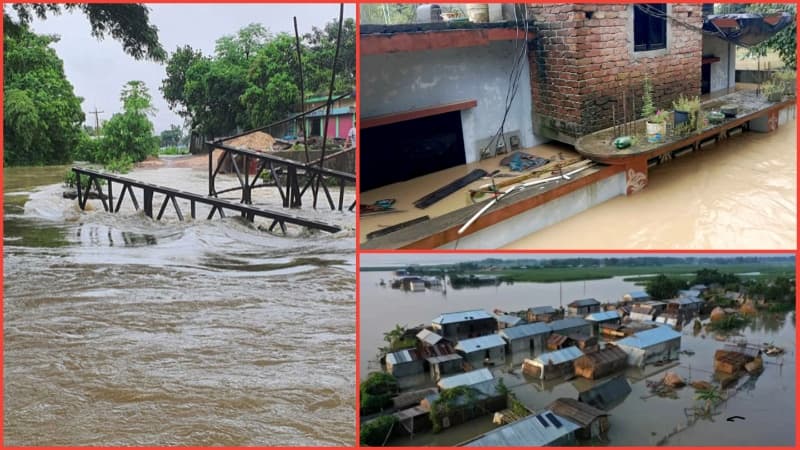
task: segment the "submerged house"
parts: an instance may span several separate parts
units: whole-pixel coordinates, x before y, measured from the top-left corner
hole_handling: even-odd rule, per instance
[[[611,310],[613,311],[608,311],[593,313],[586,316],[585,319],[592,324],[592,335],[597,336],[600,334],[600,325],[618,325],[621,323],[622,317],[618,310]]]
[[[471,310],[467,311],[444,313],[432,320],[432,327],[434,332],[451,341],[454,342],[469,338],[492,334],[497,330],[497,322],[494,316],[485,310]]]
[[[505,348],[506,342],[499,334],[493,334],[475,338],[460,340],[455,347],[456,351],[463,356],[465,362],[469,364],[474,368],[481,367],[485,365],[503,364],[505,361]]]
[[[396,377],[408,376],[423,373],[423,361],[419,356],[415,349],[406,349],[387,354],[385,359],[386,363],[386,371]]]
[[[608,410],[620,404],[633,391],[625,376],[620,375],[594,387],[580,392],[578,397],[579,401],[603,410]]]
[[[514,315],[504,314],[499,314],[495,316],[497,321],[498,331],[511,327],[514,327],[524,323],[522,318]]]
[[[488,369],[482,369],[451,377],[445,378],[439,381],[438,386],[442,391],[458,387],[465,387],[469,392],[448,400],[444,409],[440,404],[441,393],[433,394],[428,396],[420,402],[420,406],[430,411],[438,407],[436,416],[440,418],[441,424],[444,428],[462,423],[474,418],[507,408],[507,393],[498,389],[497,382]]]
[[[569,315],[583,317],[587,315],[592,313],[599,312],[601,306],[600,302],[593,298],[584,299],[576,300],[568,304],[568,309]]]
[[[522,371],[526,374],[542,380],[549,380],[574,374],[574,367],[573,362],[584,354],[578,348],[574,346],[552,352],[544,353],[533,359],[525,359],[522,365]]]
[[[566,446],[575,444],[575,434],[581,427],[570,420],[550,410],[543,410],[538,414],[529,416],[486,433],[461,445],[475,447],[526,447],[549,446]]]
[[[551,322],[548,324],[553,332],[564,335],[575,334],[591,335],[592,329],[592,324],[588,321],[582,318],[573,317],[558,320]]]
[[[545,351],[546,339],[550,335],[551,331],[550,327],[541,322],[536,322],[504,329],[500,334],[508,343],[509,352],[513,354],[526,352],[532,355],[537,355]]]
[[[612,344],[607,344],[605,348],[598,351],[585,354],[574,361],[575,375],[589,379],[599,379],[625,369],[627,366],[627,353]]]
[[[639,332],[618,341],[614,343],[628,355],[628,364],[632,366],[644,367],[647,364],[659,361],[666,361],[678,359],[681,342],[681,334],[675,331],[670,326],[659,326],[649,330]]]
[[[561,319],[563,318],[563,314],[561,310],[557,310],[557,309],[551,306],[539,306],[527,309],[527,321],[531,323],[536,322],[550,322],[554,320]]]
[[[651,300],[651,296],[644,291],[632,291],[625,296],[625,297],[630,299],[631,302],[636,303],[642,302],[646,301]]]
[[[548,409],[582,427],[576,431],[576,436],[580,439],[588,440],[602,437],[610,428],[608,419],[609,413],[582,402],[569,398],[559,398],[547,406]]]

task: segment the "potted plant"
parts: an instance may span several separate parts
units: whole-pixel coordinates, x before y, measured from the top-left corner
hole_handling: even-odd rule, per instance
[[[666,134],[666,113],[655,108],[652,97],[653,87],[648,77],[645,77],[644,84],[644,90],[642,100],[642,117],[646,119],[646,129],[648,142],[655,143],[662,142]]]
[[[763,94],[769,102],[780,102],[783,97],[783,86],[780,85],[771,81],[767,81],[761,85],[761,89]]]
[[[674,125],[677,130],[680,127],[686,127],[690,129],[694,129],[697,122],[697,118],[700,107],[700,100],[698,96],[691,97],[687,97],[682,94],[673,102],[674,116]]]

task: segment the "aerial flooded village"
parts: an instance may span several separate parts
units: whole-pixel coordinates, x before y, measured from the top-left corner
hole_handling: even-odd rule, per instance
[[[505,254],[466,264],[453,254],[451,264],[424,264],[418,254],[414,265],[373,267],[366,257],[362,267],[362,346],[375,345],[362,351],[361,408],[361,442],[365,445],[559,446],[568,445],[735,445],[742,440],[774,445],[793,443],[794,428],[778,435],[765,431],[731,432],[727,417],[741,415],[754,422],[773,420],[770,416],[792,415],[794,383],[794,256],[749,260],[745,266],[733,258],[709,260],[701,258],[643,258],[639,261],[588,257],[559,260],[504,260]],[[772,395],[791,396],[783,409],[773,402]],[[412,279],[439,281],[422,284],[422,290],[402,281]],[[376,332],[370,329],[388,320],[398,322]],[[707,433],[729,430],[710,441]],[[372,321],[373,313],[391,317]],[[585,298],[572,298],[574,292],[585,292]],[[758,414],[761,407],[778,411]],[[464,284],[467,279],[484,281]],[[424,315],[438,308],[441,313]]]

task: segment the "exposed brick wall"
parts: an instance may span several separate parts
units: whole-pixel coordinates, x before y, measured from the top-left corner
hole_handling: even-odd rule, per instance
[[[699,95],[701,80],[702,36],[699,32],[672,22],[669,28],[667,49],[657,56],[645,57],[634,55],[632,44],[632,5],[598,4],[535,4],[529,6],[536,36],[529,53],[533,107],[534,130],[538,135],[570,143],[578,137],[612,125],[612,105],[616,99],[616,111],[618,122],[622,115],[622,92],[626,90],[628,115],[632,116],[631,97],[635,98],[638,119],[644,78],[648,74],[654,86],[654,101],[658,107],[669,108],[672,100],[680,94]],[[673,4],[670,16],[698,28],[702,26],[701,4]]]

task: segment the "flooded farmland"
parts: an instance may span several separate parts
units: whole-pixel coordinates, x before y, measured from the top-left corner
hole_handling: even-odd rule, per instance
[[[333,223],[344,229],[335,235],[290,228],[288,237],[272,235],[236,218],[179,222],[175,220],[153,221],[125,206],[120,214],[108,214],[95,202],[94,211],[80,212],[76,200],[63,199],[61,183],[65,168],[7,168],[4,172],[4,441],[5,445],[134,446],[169,445],[213,446],[304,445],[352,445],[355,437],[353,368],[355,363],[354,214],[330,211],[328,207],[300,212],[306,216]],[[128,177],[199,193],[207,192],[206,170],[167,166],[157,169],[136,169]],[[260,189],[254,202],[274,204],[276,193]],[[234,185],[236,177],[224,176],[224,183]],[[353,202],[352,189],[345,200]]]
[[[795,340],[796,330],[795,313],[761,313],[739,331],[739,336],[724,336],[687,326],[681,331],[681,353],[678,360],[661,367],[648,365],[644,370],[630,368],[624,373],[633,391],[621,403],[610,409],[608,442],[600,445],[624,446],[633,445],[701,446],[708,445],[791,446],[795,441]],[[557,307],[560,290],[565,304],[577,298],[592,297],[602,301],[619,299],[626,292],[642,289],[619,278],[590,281],[580,282],[548,283],[515,283],[511,285],[442,291],[408,292],[379,286],[380,279],[390,280],[394,274],[387,272],[361,272],[361,377],[380,369],[376,354],[379,346],[385,345],[381,334],[398,324],[412,326],[427,324],[440,313],[475,309],[515,311],[534,306],[552,305]],[[776,357],[764,356],[765,368],[761,374],[753,377],[746,375],[727,390],[728,399],[720,404],[711,418],[695,418],[691,409],[698,405],[694,388],[686,386],[677,390],[674,398],[654,396],[647,383],[659,380],[670,370],[688,382],[713,380],[715,350],[743,339],[758,345],[769,343],[785,348],[786,354]],[[530,356],[513,353],[507,359],[516,362],[491,368],[495,378],[502,378],[505,384],[528,409],[538,411],[559,397],[577,398],[578,393],[611,377],[592,382],[582,379],[542,382],[520,372],[519,360]],[[437,433],[427,432],[392,437],[387,445],[408,446],[446,446],[455,445],[497,428],[489,414]],[[432,386],[426,377],[420,377],[418,387]],[[726,421],[731,416],[745,417],[735,422]]]

